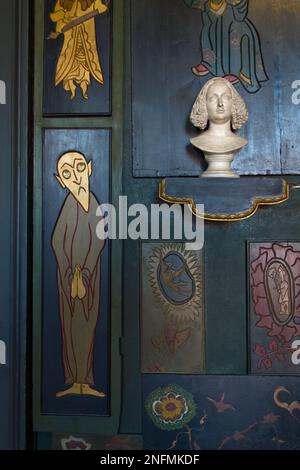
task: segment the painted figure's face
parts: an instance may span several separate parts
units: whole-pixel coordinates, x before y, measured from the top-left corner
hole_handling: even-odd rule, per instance
[[[231,120],[232,114],[232,96],[231,91],[227,84],[220,80],[216,81],[208,88],[206,98],[206,103],[209,121],[210,121],[216,124],[224,124]]]
[[[86,212],[88,212],[90,199],[89,181],[92,171],[92,161],[88,163],[83,155],[77,152],[68,152],[61,156],[58,162],[57,167],[58,175],[55,176],[63,188],[67,188],[72,194]]]

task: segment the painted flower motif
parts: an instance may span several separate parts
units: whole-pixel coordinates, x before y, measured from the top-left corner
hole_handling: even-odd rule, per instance
[[[279,345],[276,341],[272,340],[268,345],[263,345],[256,343],[253,349],[253,351],[258,358],[257,367],[259,369],[270,369],[273,365],[273,361],[276,360],[280,362],[285,362],[287,359],[287,354],[291,349],[288,344],[283,344],[283,343]]]
[[[269,413],[263,417],[263,423],[266,424],[271,424],[271,425],[277,422],[280,417],[279,415],[274,415],[273,413]]]
[[[236,432],[233,435],[233,440],[236,441],[240,441],[245,439],[245,438],[244,434],[238,431],[234,431]]]
[[[115,436],[111,438],[111,439],[105,446],[105,450],[132,450],[128,442],[128,438],[124,436]]]
[[[294,250],[293,246],[287,244],[283,245],[274,243],[272,246],[260,247],[258,256],[251,264],[251,279],[252,297],[256,314],[259,318],[256,324],[257,327],[264,328],[268,331],[268,336],[277,338],[279,341],[287,343],[300,334],[300,252]]]
[[[193,419],[196,414],[196,406],[191,394],[177,385],[170,385],[166,387],[154,390],[148,397],[145,404],[148,415],[156,426],[161,429],[170,430],[181,429],[186,424]]]
[[[62,438],[61,441],[61,446],[63,450],[90,450],[92,446],[91,444],[86,442],[83,438],[78,438],[73,436],[69,436],[69,438]]]
[[[171,422],[176,422],[181,419],[187,413],[187,409],[185,399],[172,393],[170,393],[165,396],[161,398],[161,400],[154,403],[153,408],[154,412],[166,423]]]

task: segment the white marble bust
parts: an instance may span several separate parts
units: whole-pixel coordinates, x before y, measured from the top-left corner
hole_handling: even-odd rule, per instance
[[[204,177],[238,177],[231,168],[231,164],[234,158],[234,154],[247,144],[247,140],[236,135],[233,131],[242,127],[246,122],[248,118],[248,112],[244,101],[232,85],[226,80],[220,77],[216,77],[207,82],[200,92],[193,106],[190,118],[192,123],[197,127],[204,131],[198,136],[190,140],[192,144],[203,152],[208,163],[208,169],[201,175]]]

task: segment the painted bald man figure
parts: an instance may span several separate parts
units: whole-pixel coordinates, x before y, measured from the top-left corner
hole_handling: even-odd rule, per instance
[[[100,296],[100,258],[105,242],[96,237],[96,226],[99,220],[95,213],[100,204],[90,190],[89,179],[92,173],[92,161],[88,162],[80,152],[67,152],[60,157],[57,164],[57,173],[56,178],[60,185],[69,191],[58,217],[52,236],[52,245],[57,263],[57,276],[62,339],[62,348],[65,382],[67,389],[56,394],[58,398],[70,395],[88,395],[103,398],[105,394],[94,389],[93,366],[94,344],[95,330],[99,314]]]

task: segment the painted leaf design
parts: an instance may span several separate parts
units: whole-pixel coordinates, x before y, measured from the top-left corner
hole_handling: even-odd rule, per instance
[[[275,356],[277,360],[281,362],[285,362],[285,357],[284,353],[280,353],[282,352],[278,353],[275,355]]]
[[[266,356],[266,350],[264,346],[257,343],[256,342],[254,350],[255,354],[261,357]]]
[[[177,332],[175,336],[175,351],[181,346],[189,339],[191,331],[190,332],[190,328],[187,328],[187,329]]]
[[[276,341],[273,341],[269,343],[269,350],[272,352],[274,352],[278,350],[278,345]]]
[[[262,362],[262,363],[265,368],[266,369],[270,369],[272,366],[272,360],[269,358],[265,358]]]

